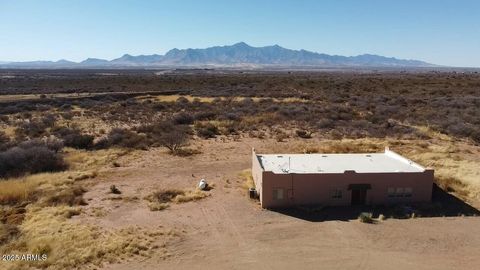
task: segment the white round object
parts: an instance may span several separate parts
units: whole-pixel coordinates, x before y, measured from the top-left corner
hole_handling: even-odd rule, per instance
[[[204,190],[207,186],[207,181],[206,183],[205,179],[201,179],[198,185],[199,189]]]

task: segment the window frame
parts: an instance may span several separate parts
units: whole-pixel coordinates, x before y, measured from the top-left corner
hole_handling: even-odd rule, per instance
[[[334,188],[336,189],[332,189],[331,194],[331,199],[336,199],[336,200],[344,198],[343,197],[343,190],[339,188]]]
[[[413,189],[410,187],[405,187],[404,190],[404,197],[406,198],[410,198],[412,197]]]
[[[387,190],[387,197],[390,198],[395,198],[396,196],[396,188],[394,187],[388,187]]]
[[[283,188],[277,187],[279,188],[273,188],[273,200],[278,201],[284,200],[285,198],[285,189]],[[281,196],[277,196],[280,194],[281,194]]]
[[[395,190],[395,197],[399,198],[403,198],[404,196],[404,188],[402,187],[397,187]]]

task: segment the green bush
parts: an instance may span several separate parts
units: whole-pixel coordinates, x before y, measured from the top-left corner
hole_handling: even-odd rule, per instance
[[[374,223],[374,221],[372,217],[372,213],[362,212],[358,217],[359,221],[363,223]]]
[[[215,138],[217,134],[218,136],[220,133],[217,127],[211,123],[202,124],[198,123],[195,126],[195,128],[196,132],[199,137],[207,139],[210,138]]]

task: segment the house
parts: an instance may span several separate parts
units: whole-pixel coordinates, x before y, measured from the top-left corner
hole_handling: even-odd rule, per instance
[[[386,148],[384,153],[348,154],[258,154],[252,148],[252,175],[261,204],[263,208],[287,207],[297,205],[373,205],[418,202],[431,202],[434,174],[433,169],[426,169],[418,164]]]

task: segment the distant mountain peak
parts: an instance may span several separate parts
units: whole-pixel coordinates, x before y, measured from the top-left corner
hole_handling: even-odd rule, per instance
[[[242,41],[243,42],[239,42],[232,45],[231,47],[252,47],[246,43]],[[228,45],[224,47],[229,47]]]
[[[381,56],[372,54],[364,54],[350,57],[335,55],[331,55],[303,50],[293,50],[282,47],[277,44],[269,46],[259,47],[253,47],[242,41],[231,45],[210,47],[203,49],[191,49],[193,48],[181,49],[175,48],[170,50],[164,55],[153,54],[151,55],[139,55],[135,56],[127,54],[110,61],[96,58],[89,58],[79,63],[71,62],[63,59],[56,62],[48,61],[18,62],[12,62],[0,64],[0,67],[17,67],[22,68],[35,67],[33,68],[44,67],[48,68],[55,67],[78,67],[82,68],[109,67],[159,67],[166,66],[170,67],[183,66],[195,67],[206,66],[255,66],[260,67],[264,66],[321,68],[326,67],[433,67],[434,65],[417,60],[407,60]]]

